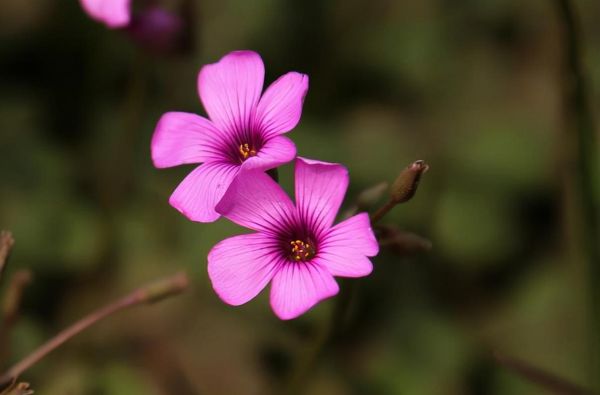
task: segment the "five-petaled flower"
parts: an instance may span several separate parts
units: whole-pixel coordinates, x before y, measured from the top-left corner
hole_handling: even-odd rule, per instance
[[[378,244],[372,231],[368,215],[362,212],[334,226],[333,223],[348,187],[348,172],[342,165],[297,158],[295,165],[295,206],[281,187],[263,172],[247,171],[240,173],[217,206],[217,211],[232,221],[258,232],[228,238],[217,244],[208,254],[208,271],[213,287],[222,300],[231,305],[241,305],[254,298],[271,281],[270,302],[275,314],[282,319],[292,319],[304,313],[320,301],[338,293],[339,289],[333,276],[348,277],[361,277],[372,273],[372,264],[368,257],[378,254]]]
[[[300,119],[304,98],[308,89],[308,76],[295,72],[289,72],[272,83],[261,96],[264,77],[264,65],[259,55],[251,51],[235,51],[225,56],[217,63],[204,66],[200,71],[198,78],[199,95],[210,120],[194,114],[178,112],[170,112],[163,115],[157,125],[151,144],[152,159],[156,167],[161,168],[193,163],[203,163],[189,174],[174,191],[169,200],[170,204],[192,220],[202,222],[213,222],[219,217],[215,207],[239,172],[253,169],[261,171],[273,168],[290,161],[296,156],[296,148],[292,141],[282,135],[295,127]]]
[[[81,5],[91,18],[105,24],[110,28],[121,28],[129,25],[131,18],[131,0],[80,0]]]

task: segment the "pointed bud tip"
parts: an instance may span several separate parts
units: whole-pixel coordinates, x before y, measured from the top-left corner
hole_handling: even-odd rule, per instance
[[[426,162],[422,160],[418,160],[414,162],[408,167],[411,169],[411,170],[420,172],[421,174],[426,172],[429,168],[429,165],[425,163]]]

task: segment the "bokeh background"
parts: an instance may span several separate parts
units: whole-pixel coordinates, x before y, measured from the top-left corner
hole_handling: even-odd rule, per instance
[[[17,241],[1,291],[5,291],[11,273],[26,268],[34,273],[11,337],[7,366],[83,314],[150,280],[186,270],[193,281],[188,293],[159,304],[122,313],[88,330],[46,358],[23,377],[41,394],[280,394],[297,361],[313,343],[337,302],[328,300],[297,320],[282,323],[269,309],[267,291],[245,306],[233,308],[222,303],[212,290],[206,271],[206,255],[214,243],[241,230],[223,219],[213,224],[191,223],[166,203],[170,193],[192,167],[159,170],[152,167],[148,146],[157,119],[168,110],[204,113],[195,89],[198,69],[235,49],[256,49],[265,60],[267,84],[290,69],[308,73],[311,81],[300,125],[291,133],[301,155],[345,164],[352,174],[347,206],[360,191],[381,181],[392,181],[402,168],[419,158],[431,165],[414,200],[396,208],[384,221],[432,240],[433,250],[407,256],[383,249],[370,277],[359,279],[351,318],[326,347],[302,384],[304,394],[541,394],[546,392],[508,371],[491,357],[493,350],[522,359],[579,384],[590,384],[590,332],[589,273],[582,255],[569,155],[573,142],[565,125],[561,85],[561,28],[553,0],[468,0],[192,1],[184,16],[191,25],[182,54],[149,53],[123,32],[110,30],[88,18],[75,0],[3,0],[0,4],[0,228],[12,230]],[[598,112],[600,81],[600,3],[590,0],[574,2],[582,19],[583,43],[594,113]],[[291,186],[290,166],[280,172],[283,185]]]

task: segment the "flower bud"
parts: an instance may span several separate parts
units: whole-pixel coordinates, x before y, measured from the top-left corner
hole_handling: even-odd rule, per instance
[[[0,395],[31,395],[35,393],[31,388],[29,383],[23,382],[17,382],[14,380],[7,382],[7,386],[0,386]]]
[[[386,191],[388,187],[388,182],[381,182],[369,188],[364,190],[359,194],[357,198],[356,205],[359,211],[366,211],[378,201]]]
[[[391,195],[391,199],[394,204],[403,203],[411,199],[415,194],[422,174],[426,172],[430,167],[422,160],[417,160],[402,171],[392,185],[390,191]]]
[[[393,226],[378,226],[378,233],[379,243],[381,247],[388,247],[398,254],[405,255],[425,251],[429,251],[432,247],[431,241],[414,233],[401,230]]]

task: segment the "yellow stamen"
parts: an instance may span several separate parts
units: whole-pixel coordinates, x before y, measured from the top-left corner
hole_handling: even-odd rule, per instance
[[[315,256],[316,252],[315,248],[309,242],[305,242],[301,240],[297,239],[297,240],[290,241],[291,248],[290,255],[291,258],[296,261],[306,261],[311,259]]]
[[[239,149],[240,154],[241,154],[243,160],[253,156],[256,156],[256,150],[247,143],[243,143],[245,144],[240,144]]]

